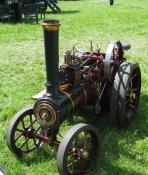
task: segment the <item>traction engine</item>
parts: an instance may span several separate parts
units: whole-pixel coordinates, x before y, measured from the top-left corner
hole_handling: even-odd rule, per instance
[[[93,126],[88,124],[80,123],[73,126],[62,140],[59,139],[60,133],[60,125],[70,116],[78,114],[81,110],[86,108],[94,111],[94,113],[98,115],[102,110],[108,108],[110,112],[112,121],[117,125],[124,127],[129,125],[133,120],[138,107],[140,95],[141,77],[139,65],[127,62],[124,56],[124,50],[130,49],[130,45],[121,43],[120,41],[115,41],[108,45],[106,53],[101,53],[100,50],[87,52],[79,51],[74,48],[70,51],[67,51],[64,56],[64,64],[59,67],[59,21],[53,20],[48,20],[43,22],[42,27],[43,25],[45,52],[46,73],[47,77],[46,88],[47,89],[32,97],[36,101],[33,107],[23,109],[13,117],[9,125],[7,133],[7,144],[10,149],[16,156],[21,157],[33,151],[34,149],[39,148],[45,143],[58,149],[57,154],[57,165],[59,173],[63,175],[80,175],[87,174],[93,166],[99,153],[100,142],[97,129]]]

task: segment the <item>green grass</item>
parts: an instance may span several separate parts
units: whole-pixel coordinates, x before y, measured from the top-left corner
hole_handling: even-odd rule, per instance
[[[99,119],[96,125],[99,131],[101,140],[101,152],[96,166],[90,175],[148,175],[148,89],[148,16],[148,9],[147,0],[134,0],[130,1],[122,0],[115,0],[115,5],[110,7],[108,1],[96,0],[82,0],[80,1],[60,1],[59,4],[63,12],[60,14],[51,14],[49,8],[46,17],[48,19],[59,19],[61,23],[60,32],[60,57],[62,61],[64,52],[69,49],[75,44],[75,47],[89,50],[90,46],[90,41],[93,41],[95,49],[98,44],[102,51],[105,51],[110,41],[115,40],[127,41],[132,45],[131,50],[125,53],[128,59],[132,61],[140,64],[142,75],[142,90],[139,110],[136,120],[128,129],[120,130],[110,125],[107,117]],[[31,24],[0,24],[0,129],[0,163],[5,169],[7,175],[53,175],[59,175],[55,163],[56,153],[46,145],[41,149],[31,154],[23,160],[18,160],[9,150],[6,145],[5,140],[6,129],[10,120],[14,114],[22,108],[27,106],[31,106],[35,103],[30,100],[31,96],[37,93],[44,88],[44,84],[46,80],[45,73],[44,57],[43,36],[42,27],[34,22]],[[61,129],[65,131],[72,125],[67,122],[65,122]]]

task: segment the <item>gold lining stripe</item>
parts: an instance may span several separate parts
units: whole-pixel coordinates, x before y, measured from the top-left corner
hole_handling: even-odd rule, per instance
[[[72,104],[73,108],[73,110],[75,106],[73,100],[70,95],[70,94],[64,91],[62,91],[70,100]]]
[[[50,111],[52,115],[50,116],[52,116],[50,121],[48,123],[47,121],[48,125],[53,125],[56,121],[57,118],[55,110],[50,106],[48,106],[48,110]],[[46,110],[46,105],[45,108]]]
[[[85,105],[87,101],[87,93],[85,89],[84,89],[85,101]]]
[[[59,26],[54,26],[48,25],[44,27],[45,30],[52,31],[57,31],[59,28]]]
[[[57,31],[59,29],[60,25],[60,23],[48,23],[44,22],[46,23],[42,23],[42,25],[45,31],[46,30],[53,31]]]

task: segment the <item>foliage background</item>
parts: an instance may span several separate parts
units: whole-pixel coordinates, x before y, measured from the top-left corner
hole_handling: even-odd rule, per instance
[[[79,1],[60,1],[59,4],[62,10],[62,14],[51,14],[50,9],[47,10],[46,19],[59,19],[61,23],[60,36],[60,57],[62,62],[63,55],[66,50],[71,49],[73,45],[84,50],[89,50],[91,40],[94,44],[94,49],[98,45],[102,51],[105,51],[110,41],[115,40],[127,41],[132,45],[131,49],[125,53],[128,60],[139,63],[141,68],[142,76],[142,85],[140,105],[136,120],[128,129],[120,130],[110,125],[109,119],[109,115],[99,118],[97,123],[95,124],[100,134],[101,142],[101,152],[95,168],[90,174],[95,175],[148,175],[148,88],[148,9],[147,0],[134,0],[130,1],[122,0],[115,1],[114,6],[109,6],[109,2],[105,0],[83,0]],[[6,175],[34,175],[39,174],[49,175],[51,174],[58,175],[55,160],[57,154],[46,145],[39,150],[31,154],[22,160],[18,160],[7,148],[5,138],[6,130],[9,122],[13,115],[23,107],[31,106],[35,103],[30,100],[31,96],[37,93],[44,88],[44,84],[46,79],[45,75],[44,54],[42,27],[34,21],[32,23],[10,24],[0,24],[0,129],[0,163],[5,169]],[[69,127],[71,127],[71,123],[67,121],[62,125],[62,132],[66,132]],[[88,121],[82,118],[83,122]],[[91,121],[93,121],[93,116],[91,116]]]

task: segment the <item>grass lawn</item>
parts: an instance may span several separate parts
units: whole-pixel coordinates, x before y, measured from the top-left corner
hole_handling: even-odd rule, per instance
[[[59,19],[61,23],[60,34],[60,57],[61,61],[66,50],[71,49],[73,45],[78,48],[90,50],[90,41],[93,41],[95,49],[98,43],[101,50],[105,51],[110,41],[115,40],[128,41],[131,45],[131,49],[125,53],[128,59],[132,61],[140,64],[142,75],[142,85],[140,105],[136,120],[129,128],[120,130],[110,125],[109,121],[109,117],[100,118],[96,124],[95,124],[100,134],[101,142],[101,152],[94,170],[89,174],[94,175],[148,175],[148,9],[147,0],[134,0],[130,1],[124,0],[115,0],[114,6],[109,6],[108,0],[82,0],[78,1],[60,1],[59,4],[62,10],[62,14],[51,14],[49,8],[46,15],[46,19]],[[10,24],[0,24],[0,129],[0,163],[5,169],[6,175],[58,175],[55,160],[57,154],[46,145],[39,150],[29,155],[24,160],[18,160],[9,150],[6,145],[5,135],[8,124],[13,115],[23,107],[31,106],[35,103],[30,100],[30,96],[34,95],[44,88],[45,80],[46,82],[44,59],[43,34],[42,26],[33,22],[34,23]],[[65,122],[62,127],[62,131],[64,132],[72,126],[69,122]],[[84,118],[82,122],[87,122]]]

